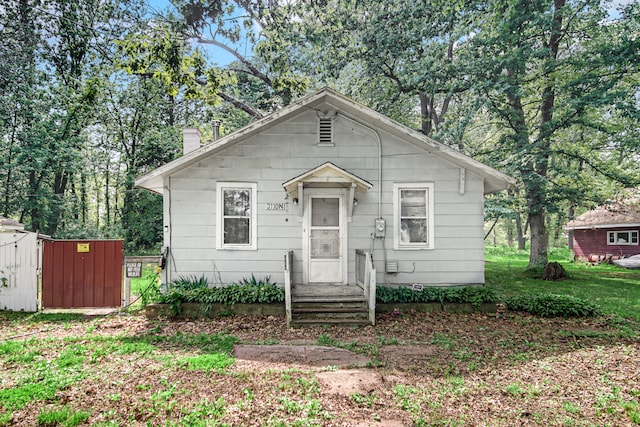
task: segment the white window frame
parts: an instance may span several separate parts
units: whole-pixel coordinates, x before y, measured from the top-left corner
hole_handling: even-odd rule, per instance
[[[429,250],[434,249],[435,219],[434,183],[426,182],[413,182],[411,183],[394,183],[393,189],[394,235],[394,250]],[[427,241],[423,243],[403,243],[401,240],[401,202],[400,198],[402,190],[415,190],[422,189],[426,192],[426,204],[427,210],[426,214],[427,228]]]
[[[637,246],[639,239],[639,234],[638,230],[617,230],[613,231],[607,231],[607,245],[614,245],[618,246],[622,245],[631,246]],[[629,233],[629,242],[618,242],[619,237],[617,235],[621,233]],[[635,242],[633,242],[634,238],[635,233]],[[613,242],[611,241],[613,236]]]
[[[216,182],[216,248],[220,250],[257,250],[257,183],[237,182]],[[223,239],[224,235],[224,204],[223,195],[225,190],[238,190],[241,189],[248,189],[251,191],[250,208],[251,210],[249,219],[250,223],[249,228],[249,243],[245,244],[225,244]]]

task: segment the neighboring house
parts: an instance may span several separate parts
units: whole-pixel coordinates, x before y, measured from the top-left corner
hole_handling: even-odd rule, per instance
[[[501,191],[514,184],[512,178],[396,122],[330,89],[325,88],[225,137],[201,146],[198,129],[186,129],[184,135],[185,155],[137,179],[136,185],[164,196],[164,251],[167,258],[163,281],[168,282],[182,276],[205,275],[210,281],[227,284],[253,275],[287,285],[313,285],[310,292],[328,292],[326,285],[346,285],[358,283],[367,290],[370,283],[439,285],[484,284],[483,200],[485,194]]]
[[[573,250],[575,259],[593,262],[609,261],[633,255],[640,254],[639,238],[640,226],[640,211],[616,204],[609,207],[601,207],[591,210],[568,222],[564,229],[573,232]]]

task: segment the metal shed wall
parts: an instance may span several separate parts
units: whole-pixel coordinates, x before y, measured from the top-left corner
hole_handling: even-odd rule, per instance
[[[0,233],[0,309],[19,311],[37,311],[37,294],[39,258],[39,250],[37,234],[25,232]]]
[[[55,240],[57,241],[44,241],[42,291],[42,308],[116,307],[121,306],[122,286],[123,240]]]

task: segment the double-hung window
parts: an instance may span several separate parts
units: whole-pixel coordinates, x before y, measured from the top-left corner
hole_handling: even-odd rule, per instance
[[[638,230],[625,230],[623,231],[608,231],[608,245],[638,245]]]
[[[434,183],[399,183],[394,185],[394,249],[434,249]]]
[[[256,219],[257,205],[257,184],[253,183],[225,182],[218,182],[216,186],[217,194],[216,207],[216,244],[218,249],[257,250],[257,223]]]

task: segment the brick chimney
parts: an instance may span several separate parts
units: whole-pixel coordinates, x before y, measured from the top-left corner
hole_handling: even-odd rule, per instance
[[[183,156],[201,147],[201,133],[199,129],[195,128],[183,128]]]

